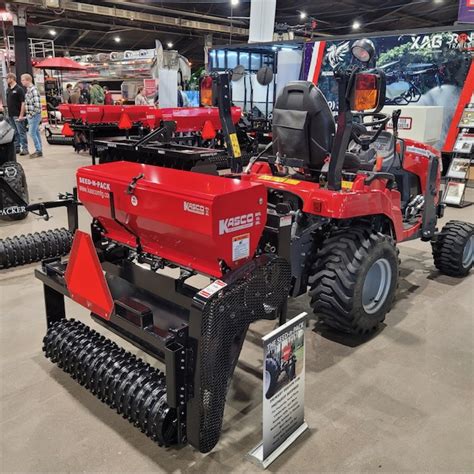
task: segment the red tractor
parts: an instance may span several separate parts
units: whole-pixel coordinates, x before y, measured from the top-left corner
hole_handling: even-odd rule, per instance
[[[313,84],[304,82],[288,83],[275,104],[273,123],[274,156],[258,155],[242,172],[238,143],[230,116],[230,86],[227,75],[218,78],[223,127],[232,161],[232,174],[223,177],[125,161],[88,166],[77,171],[77,193],[67,200],[71,229],[77,229],[77,205],[80,200],[92,217],[91,235],[76,230],[69,260],[47,258],[35,275],[43,282],[48,330],[44,339],[44,351],[47,357],[158,443],[166,445],[190,443],[202,452],[210,452],[219,440],[227,391],[249,325],[259,319],[284,319],[286,297],[310,293],[313,310],[330,327],[346,332],[367,333],[377,327],[393,304],[399,276],[398,242],[416,238],[432,242],[435,264],[441,271],[454,276],[466,276],[472,266],[474,225],[450,221],[439,234],[435,226],[444,209],[440,196],[440,156],[434,148],[397,137],[397,114],[394,118],[394,135],[384,130],[389,118],[379,112],[384,96],[384,76],[379,71],[362,72],[357,65],[336,74],[340,85],[338,129],[324,97]],[[95,321],[165,363],[165,374],[79,322],[66,318],[65,296],[88,308]],[[361,59],[369,59],[374,48],[368,40],[354,43],[352,52]],[[294,375],[294,364],[287,364],[289,378]]]
[[[398,112],[391,117],[380,113],[385,97],[385,78],[381,71],[374,70],[362,72],[359,66],[335,72],[339,87],[339,111],[337,129],[326,100],[318,88],[311,83],[299,81],[288,84],[277,99],[273,113],[273,156],[255,158],[246,169],[241,180],[264,184],[268,192],[268,222],[260,246],[261,250],[278,252],[284,239],[290,239],[288,259],[291,263],[293,280],[291,296],[305,294],[308,288],[313,312],[328,326],[344,332],[364,334],[374,330],[385,318],[393,304],[398,284],[399,270],[398,243],[419,238],[432,244],[435,266],[443,273],[457,277],[467,276],[472,266],[474,254],[474,224],[450,220],[440,233],[436,227],[438,217],[442,217],[444,208],[440,191],[441,164],[440,153],[434,148],[411,140],[399,138],[397,132]],[[352,47],[353,55],[367,64],[375,52],[370,40],[359,40]],[[384,129],[392,117],[394,134]]]

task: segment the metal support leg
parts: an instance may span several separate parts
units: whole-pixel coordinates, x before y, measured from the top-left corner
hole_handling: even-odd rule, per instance
[[[45,306],[47,323],[48,327],[53,323],[66,317],[64,295],[58,292],[52,288],[44,284],[44,290]]]
[[[77,189],[78,188],[74,187],[73,192],[74,201],[70,203],[67,207],[67,211],[68,225],[69,230],[74,233],[78,228],[78,218],[79,220],[78,213]]]

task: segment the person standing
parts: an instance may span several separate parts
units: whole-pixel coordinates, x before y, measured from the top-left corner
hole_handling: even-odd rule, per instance
[[[70,99],[73,89],[73,88],[72,84],[68,83],[66,86],[66,88],[63,95],[64,99],[64,103],[70,103]]]
[[[113,100],[112,93],[107,86],[104,86],[103,91],[104,89],[104,104],[107,105],[113,105]]]
[[[81,89],[79,85],[76,85],[72,90],[69,100],[69,103],[74,104],[78,104],[80,103],[81,95]]]
[[[98,82],[98,81],[94,80],[90,89],[90,103],[94,105],[104,105],[104,101],[105,97],[104,91]]]
[[[21,79],[22,85],[26,88],[25,101],[25,115],[28,122],[29,131],[35,147],[35,153],[30,154],[30,158],[43,157],[42,148],[42,144],[40,130],[41,118],[41,103],[39,91],[33,83],[32,75],[28,74],[22,74]]]
[[[9,122],[15,131],[15,142],[16,152],[23,156],[29,154],[28,150],[27,135],[24,121],[25,111],[25,93],[22,87],[17,84],[16,74],[10,73],[7,76],[7,82],[8,86],[7,93],[7,101]]]
[[[85,83],[84,83],[80,85],[81,91],[80,99],[79,103],[82,104],[90,104],[90,94],[88,89],[88,85]]]
[[[144,94],[144,86],[139,86],[137,90],[137,94],[135,98],[135,105],[150,105],[148,100],[146,96]]]

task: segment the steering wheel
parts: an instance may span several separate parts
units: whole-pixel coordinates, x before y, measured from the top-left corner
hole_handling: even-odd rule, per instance
[[[367,127],[375,128],[376,130],[374,134],[361,134],[359,135],[353,132],[351,137],[357,144],[361,146],[364,151],[368,150],[370,144],[374,143],[377,140],[381,133],[385,128],[391,117],[389,115],[377,112],[370,112],[366,113],[359,113],[354,116],[360,117],[360,125]],[[373,116],[373,120],[369,122],[364,122],[364,118]]]

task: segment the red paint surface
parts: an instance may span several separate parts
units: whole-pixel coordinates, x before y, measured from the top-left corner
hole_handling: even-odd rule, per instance
[[[77,172],[78,197],[91,215],[99,220],[106,230],[105,237],[132,247],[138,246],[133,233],[139,236],[141,248],[149,253],[212,276],[223,276],[218,260],[224,260],[230,268],[236,268],[253,258],[266,222],[267,204],[267,189],[259,184],[232,179],[129,162],[118,162],[80,168]],[[238,218],[253,214],[253,225],[226,233],[221,233],[221,225],[231,218]],[[240,258],[233,261],[233,238],[249,234],[249,254],[247,258]],[[132,179],[141,174],[145,175],[137,183],[133,196],[125,192]],[[113,194],[117,222],[111,217],[110,192]],[[259,212],[259,219],[254,215]]]
[[[271,176],[271,171],[268,163],[255,163],[249,175],[243,175],[242,180],[261,183],[268,188],[278,189],[286,191],[300,197],[303,204],[301,209],[305,212],[333,219],[347,219],[366,216],[379,215],[386,215],[393,224],[396,240],[400,242],[406,240],[420,230],[421,222],[405,230],[400,209],[401,205],[399,190],[386,189],[386,180],[375,180],[368,186],[364,182],[366,175],[362,173],[357,176],[351,190],[334,191],[323,189],[316,183],[296,180],[297,184],[284,182],[280,183],[261,179],[262,176]],[[439,152],[430,146],[409,140],[405,140],[406,146],[419,148],[420,153],[406,151],[404,161],[404,169],[419,176],[422,192],[425,193],[430,159],[421,153],[439,156]],[[440,183],[440,171],[438,171],[437,186],[439,190]],[[437,204],[438,197],[434,200]]]
[[[152,106],[125,106],[103,105],[61,104],[59,109],[65,121],[80,120],[84,123],[93,124],[105,123],[112,124],[118,124],[123,114],[126,114],[133,123],[140,122],[154,128],[159,127],[162,121],[172,121],[176,122],[177,132],[201,132],[206,122],[209,122],[215,130],[220,130],[222,127],[219,115],[219,110],[214,107],[167,108],[161,109],[157,109]],[[237,107],[232,107],[231,112],[234,125],[241,119],[241,108]]]

